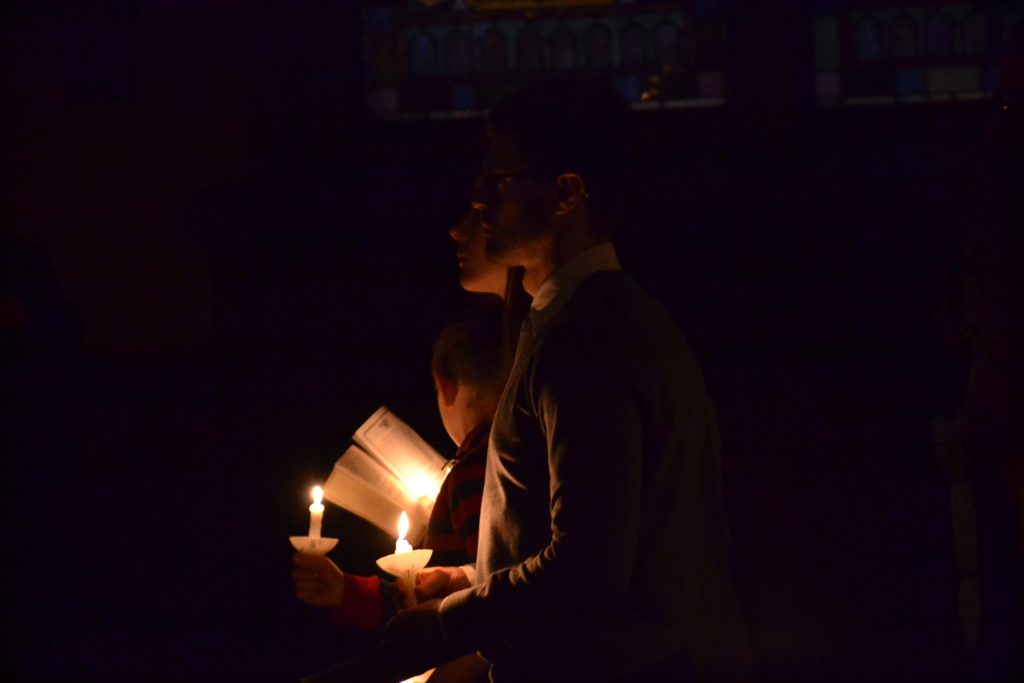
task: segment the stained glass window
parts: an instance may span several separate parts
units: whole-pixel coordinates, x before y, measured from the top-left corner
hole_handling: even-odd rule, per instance
[[[667,65],[677,65],[681,64],[683,57],[682,33],[678,25],[665,20],[655,28],[654,37],[654,60],[656,64]]]
[[[576,53],[576,36],[572,29],[563,25],[557,27],[552,31],[550,41],[550,64],[556,70],[562,71],[571,70],[577,66]]]
[[[621,35],[622,64],[626,67],[640,67],[645,65],[647,57],[647,33],[643,26],[634,23],[623,27]]]
[[[875,62],[883,59],[883,38],[882,29],[878,22],[869,17],[862,17],[857,23],[854,29],[854,51],[856,59],[860,62],[865,63]]]
[[[723,68],[727,33],[722,0],[636,1],[632,0],[363,0],[362,31],[368,110],[379,118],[413,118],[481,115],[498,97],[542,73],[573,74],[606,80],[637,108],[722,105],[729,94]]]
[[[954,27],[951,20],[942,11],[933,11],[927,19],[927,55],[932,59],[941,60],[951,57],[954,53]]]
[[[517,38],[516,63],[516,69],[526,73],[539,71],[544,68],[544,47],[543,36],[538,26],[533,23],[529,23],[521,29]]]
[[[472,40],[466,32],[460,29],[456,29],[449,34],[447,40],[446,58],[447,73],[453,75],[467,75],[471,70]]]
[[[966,54],[974,57],[978,57],[985,54],[988,44],[988,28],[985,16],[979,12],[974,11],[967,19],[964,23],[964,49]]]
[[[905,12],[892,21],[890,29],[889,51],[894,61],[908,62],[917,58],[919,53],[919,40],[918,35],[919,31],[917,23],[913,17]]]
[[[894,0],[817,0],[813,23],[816,102],[820,105],[874,104],[975,99],[992,96],[999,83],[998,66],[1006,49],[1005,41],[999,38],[1021,21],[1020,3]]]
[[[604,23],[595,22],[588,27],[585,38],[586,65],[592,69],[605,69],[611,67],[613,63],[612,43],[613,39],[610,31]]]
[[[431,76],[435,73],[437,62],[436,50],[433,39],[427,33],[417,33],[411,38],[409,51],[411,55],[410,74],[413,78],[421,78]]]
[[[504,34],[492,26],[482,36],[480,40],[480,59],[481,71],[486,74],[498,74],[505,73],[508,69],[507,43]]]

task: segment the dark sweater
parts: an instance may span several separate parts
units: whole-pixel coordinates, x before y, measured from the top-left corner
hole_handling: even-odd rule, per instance
[[[533,337],[514,368],[494,422],[484,493],[477,586],[449,596],[441,605],[441,623],[448,639],[459,648],[480,649],[494,664],[495,680],[560,678],[586,680],[629,679],[644,672],[684,679],[692,668],[727,678],[743,674],[722,668],[732,659],[743,659],[745,644],[729,576],[714,413],[695,357],[687,341],[664,310],[622,272],[601,272],[589,276]]]

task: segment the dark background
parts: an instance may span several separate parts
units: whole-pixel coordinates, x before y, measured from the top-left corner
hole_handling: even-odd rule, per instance
[[[446,230],[463,211],[483,147],[479,122],[371,123],[363,113],[357,3],[53,2],[5,9],[3,72],[3,320],[5,419],[4,496],[7,543],[5,671],[20,680],[292,680],[332,661],[339,645],[325,616],[291,596],[289,535],[305,533],[309,486],[324,478],[358,424],[385,403],[447,453],[428,372],[430,342],[444,319],[464,303]],[[909,106],[816,109],[813,105],[810,20],[798,3],[737,3],[730,16],[729,103],[721,109],[642,113],[641,186],[619,248],[625,266],[666,305],[697,348],[720,413],[737,585],[764,680],[938,680],[1019,673],[1019,516],[1019,487],[1017,257],[1007,202],[1020,176],[1010,99]],[[957,557],[949,475],[936,457],[933,432],[959,418],[966,426],[980,531],[974,566]],[[335,556],[344,569],[367,574],[392,541],[329,505],[324,533],[342,538]],[[958,605],[964,575],[981,576],[982,625],[965,637]]]

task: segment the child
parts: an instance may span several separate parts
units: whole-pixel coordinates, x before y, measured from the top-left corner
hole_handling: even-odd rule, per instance
[[[433,549],[430,565],[457,566],[475,563],[479,517],[490,426],[507,374],[502,341],[502,305],[496,299],[479,303],[449,323],[442,331],[434,345],[432,367],[440,415],[447,432],[458,447],[438,495],[428,525],[423,547]],[[340,625],[371,631],[380,629],[399,608],[394,582],[376,577],[360,577],[344,574],[328,557],[298,554],[293,558],[296,595],[306,603],[331,608],[333,620]]]

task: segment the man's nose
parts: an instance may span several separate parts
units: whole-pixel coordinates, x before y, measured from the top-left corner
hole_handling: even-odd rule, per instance
[[[478,226],[479,216],[474,208],[467,212],[454,224],[450,228],[448,232],[451,239],[458,244],[465,242],[473,235]]]

